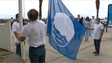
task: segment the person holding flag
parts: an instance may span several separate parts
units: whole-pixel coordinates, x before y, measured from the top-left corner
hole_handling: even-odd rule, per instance
[[[104,26],[100,23],[100,18],[96,18],[96,24],[92,27],[94,28],[88,28],[86,29],[93,30],[94,30],[94,40],[95,52],[92,53],[96,55],[94,56],[98,56],[100,53],[100,45],[103,34],[104,30]]]
[[[22,41],[21,42],[25,40],[26,38],[27,37],[28,37],[29,49],[29,54],[30,62],[33,63],[45,63],[45,59],[46,51],[45,46],[46,40],[45,42],[45,37],[44,33],[45,23],[40,20],[36,20],[38,19],[38,11],[34,9],[32,9],[28,11],[28,18],[29,18],[31,22],[24,26],[22,34],[20,33],[22,32],[18,32],[18,40]]]

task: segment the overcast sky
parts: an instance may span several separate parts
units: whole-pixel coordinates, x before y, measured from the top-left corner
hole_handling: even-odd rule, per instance
[[[74,16],[75,17],[77,17],[77,14],[79,14],[84,17],[90,16],[89,17],[91,18],[92,16],[96,16],[96,7],[95,0],[62,0],[62,1],[69,10]],[[11,18],[11,17],[15,18],[15,14],[18,13],[18,0],[0,0],[0,18]],[[23,17],[26,18],[27,18],[27,14],[28,10],[33,9],[31,8],[36,8],[34,9],[39,10],[39,0],[23,0]],[[112,0],[100,0],[100,6],[99,17],[102,18],[107,17],[108,7],[109,4],[112,4]],[[48,0],[43,0],[42,11],[42,18],[47,18],[48,10]]]

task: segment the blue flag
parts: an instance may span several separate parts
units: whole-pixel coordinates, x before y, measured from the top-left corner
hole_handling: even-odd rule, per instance
[[[47,34],[49,37],[49,41],[50,45],[58,51],[63,55],[68,58],[74,60],[76,60],[77,54],[81,43],[84,35],[85,33],[86,28],[78,22],[76,18],[74,18],[74,17],[65,6],[62,2],[61,0],[49,0],[49,3],[48,16],[47,32]]]

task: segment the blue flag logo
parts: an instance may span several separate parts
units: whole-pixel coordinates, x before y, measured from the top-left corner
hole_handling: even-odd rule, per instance
[[[61,0],[49,0],[49,4],[48,17],[47,33],[49,37],[49,41],[50,45],[58,51],[63,55],[66,56],[66,57],[71,59],[76,60],[77,54],[81,43],[84,35],[85,33],[86,28],[79,23],[69,11],[64,5]]]
[[[57,12],[54,18],[54,21],[52,27],[52,36],[58,46],[63,47],[65,47],[70,41],[73,37],[75,32],[74,31],[73,23],[72,22],[70,18],[69,19],[69,15],[68,17],[65,13],[58,12],[58,14]],[[71,34],[68,34],[69,33]]]

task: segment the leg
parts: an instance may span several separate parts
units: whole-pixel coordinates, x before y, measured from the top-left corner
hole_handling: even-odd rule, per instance
[[[101,40],[97,40],[96,43],[96,53],[99,54],[100,52],[100,44]]]
[[[85,36],[85,40],[86,42],[86,38]]]
[[[95,51],[96,53],[96,40],[94,38],[94,41]]]
[[[21,58],[21,47],[20,43],[18,44],[16,44],[16,54],[18,54]]]
[[[30,62],[33,63],[45,63],[45,52],[46,54],[45,46],[43,46],[41,47],[34,48],[30,47],[29,50],[29,54]]]
[[[30,47],[29,49],[29,53],[30,63],[39,63],[39,56],[35,53],[37,53],[35,49]]]
[[[104,26],[104,32],[105,30],[105,24],[103,24]]]
[[[41,53],[40,59],[39,57],[39,62],[41,63],[45,63],[45,61],[46,51],[45,46],[43,47],[42,48],[43,51],[39,52]]]
[[[104,24],[104,31],[106,27],[106,33],[107,31],[107,24]]]
[[[107,23],[106,25],[106,33],[107,31]]]
[[[87,39],[89,38],[85,37],[85,41],[89,40]]]
[[[87,37],[87,42],[89,38],[90,37]]]

